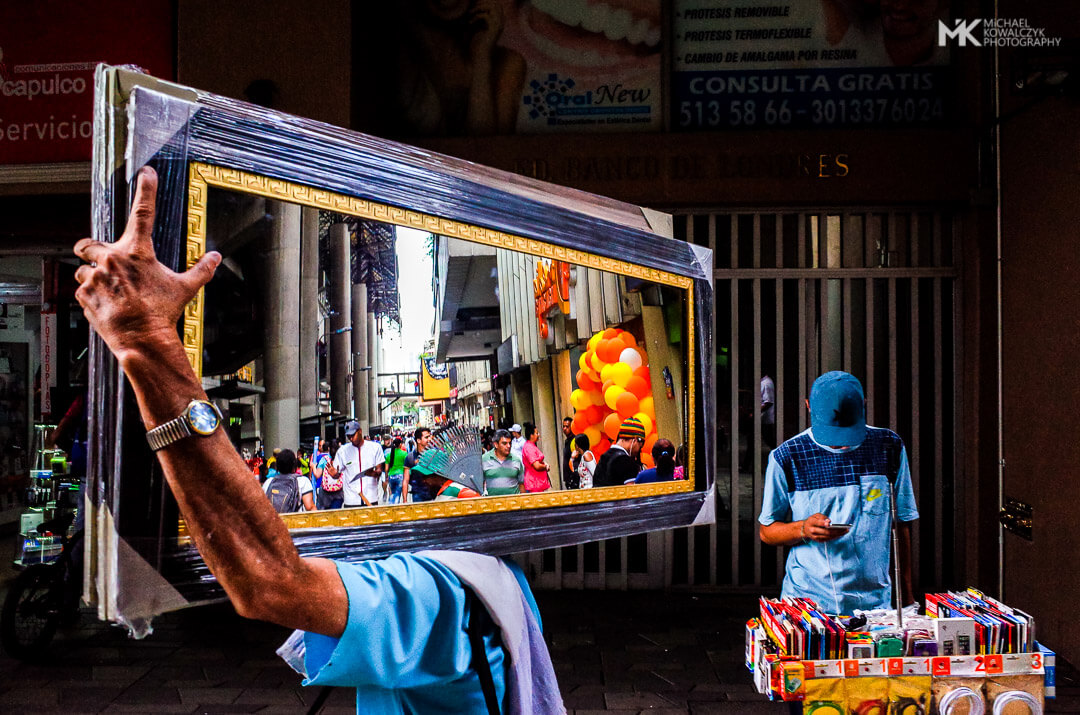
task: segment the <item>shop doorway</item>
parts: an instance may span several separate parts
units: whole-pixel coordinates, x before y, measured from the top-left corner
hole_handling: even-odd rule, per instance
[[[713,248],[716,285],[715,366],[717,391],[717,524],[532,554],[524,559],[541,588],[657,588],[673,586],[708,586],[764,592],[779,588],[784,569],[785,550],[761,544],[756,531],[769,449],[809,426],[803,400],[817,374],[839,368],[858,376],[867,392],[869,423],[894,429],[906,442],[921,517],[912,533],[916,591],[952,584],[961,554],[953,535],[963,531],[959,427],[959,329],[958,226],[951,214],[936,210],[815,210],[775,212],[685,212],[675,216],[676,237]],[[762,412],[761,391],[766,380],[776,406]]]

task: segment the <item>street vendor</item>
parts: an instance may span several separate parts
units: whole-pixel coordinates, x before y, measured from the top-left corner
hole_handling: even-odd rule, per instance
[[[906,452],[901,438],[890,430],[865,424],[865,398],[859,379],[843,371],[825,372],[814,382],[807,402],[812,427],[782,443],[769,455],[759,527],[760,538],[767,544],[790,547],[781,595],[813,599],[823,611],[849,615],[856,609],[888,608],[892,604],[890,495],[895,484],[902,597],[906,605],[914,601],[911,584],[910,543],[911,522],[918,518]]]
[[[232,445],[185,354],[176,327],[186,305],[211,278],[222,257],[216,251],[205,254],[186,272],[176,273],[156,260],[152,239],[157,182],[154,170],[144,169],[138,174],[134,203],[125,233],[113,244],[84,238],[75,245],[75,254],[88,262],[77,269],[77,298],[91,326],[111,350],[131,384],[147,434],[199,552],[240,615],[298,629],[278,653],[305,676],[304,684],[355,687],[358,711],[369,713],[565,713],[549,655],[541,634],[535,602],[520,570],[506,561],[467,552],[432,551],[353,563],[300,556],[286,527]]]

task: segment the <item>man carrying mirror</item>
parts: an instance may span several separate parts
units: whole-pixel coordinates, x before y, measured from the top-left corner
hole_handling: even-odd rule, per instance
[[[88,262],[77,270],[77,299],[92,327],[117,359],[131,386],[148,438],[199,552],[240,615],[298,629],[278,652],[311,684],[356,688],[357,712],[565,712],[551,662],[539,628],[538,612],[523,574],[513,563],[465,552],[427,552],[354,563],[300,557],[285,524],[264,495],[222,428],[222,417],[207,397],[175,330],[185,307],[211,278],[222,259],[216,251],[205,254],[187,271],[178,274],[157,261],[152,240],[157,182],[153,171],[144,170],[136,177],[137,187],[127,230],[114,244],[84,238],[75,247],[76,255]],[[331,468],[351,480],[351,471],[378,484],[383,465],[381,448],[372,442],[366,457],[359,425],[352,423],[345,428],[351,442],[340,449]],[[496,623],[509,623],[512,616],[521,627],[505,639]],[[370,502],[363,485],[356,487],[363,503]]]

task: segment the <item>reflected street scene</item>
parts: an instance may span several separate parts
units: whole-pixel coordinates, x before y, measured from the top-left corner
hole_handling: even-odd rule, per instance
[[[603,270],[597,258],[563,252],[535,241],[484,239],[492,232],[458,223],[452,236],[210,186],[205,207],[205,248],[225,257],[197,309],[185,319],[191,359],[229,427],[230,437],[280,514],[516,496],[671,482],[692,490],[686,440],[693,365],[687,315],[690,287],[655,280],[643,270]]]

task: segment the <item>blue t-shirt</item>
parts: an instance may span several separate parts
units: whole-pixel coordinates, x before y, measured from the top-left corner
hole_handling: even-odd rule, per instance
[[[403,553],[382,560],[357,563],[335,563],[348,595],[349,615],[345,631],[339,639],[307,632],[304,637],[306,679],[303,684],[353,687],[357,688],[357,712],[394,714],[407,713],[475,713],[483,715],[488,712],[477,673],[470,667],[472,651],[467,632],[470,610],[463,584],[450,569],[433,559]],[[493,626],[483,636],[498,701],[502,704],[505,692],[505,669],[508,665],[498,628]],[[523,574],[514,563],[506,561],[519,583],[536,618],[539,613]]]
[[[890,555],[891,534],[889,474],[896,474],[897,514],[901,522],[918,519],[905,447],[899,436],[887,429],[867,427],[867,438],[857,447],[843,450],[820,445],[813,438],[810,428],[785,442],[770,453],[766,472],[762,509],[758,521],[763,525],[801,520],[820,512],[834,523],[852,525],[847,534],[829,542],[806,542],[790,548],[781,595],[812,598],[822,610],[849,615],[856,609],[888,608],[891,601]]]
[[[635,483],[639,484],[646,483],[651,483],[663,481],[674,481],[674,470],[669,474],[665,476],[660,474],[655,467],[653,467],[641,471],[635,479]]]
[[[311,461],[312,469],[312,474],[316,468],[325,470],[326,465],[331,461],[331,455],[328,453],[316,452]],[[322,475],[312,480],[314,485],[315,489],[321,489]]]

